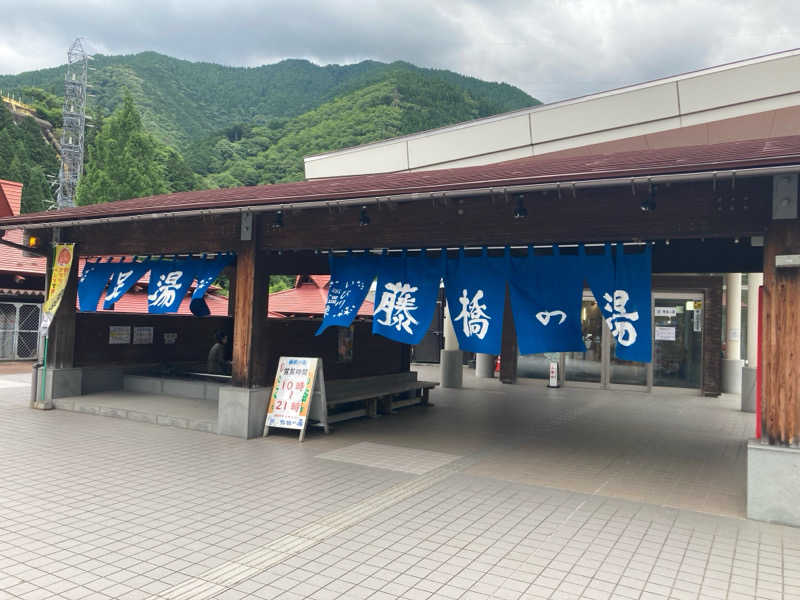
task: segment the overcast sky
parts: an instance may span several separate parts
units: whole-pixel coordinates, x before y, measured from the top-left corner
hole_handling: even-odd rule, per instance
[[[512,83],[545,102],[554,101],[776,51],[800,47],[800,4],[797,0],[589,1],[549,0],[439,1],[301,0],[278,2],[251,0],[71,0],[0,0],[2,31],[0,38],[0,75],[62,64],[67,48],[76,36],[85,36],[93,52],[123,54],[152,50],[180,58],[251,67],[291,57],[308,59],[318,64],[350,63],[369,58],[383,61],[404,60],[423,66],[444,68],[488,80]]]

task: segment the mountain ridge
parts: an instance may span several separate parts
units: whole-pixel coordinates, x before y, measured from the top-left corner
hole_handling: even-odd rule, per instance
[[[537,104],[538,100],[509,84],[484,81],[447,70],[419,67],[404,61],[388,63],[371,60],[345,65],[317,65],[305,59],[289,58],[275,63],[253,67],[226,66],[210,62],[196,62],[172,57],[153,51],[124,55],[95,55],[91,61],[90,84],[95,95],[90,104],[104,116],[108,116],[121,102],[126,90],[132,95],[147,127],[160,141],[181,149],[193,141],[238,122],[263,124],[274,118],[296,117],[337,97],[378,82],[398,71],[431,75],[470,92],[478,103],[478,116],[486,116]],[[63,95],[63,66],[24,72],[16,75],[0,75],[0,90],[18,90],[27,87],[38,87],[57,96]]]

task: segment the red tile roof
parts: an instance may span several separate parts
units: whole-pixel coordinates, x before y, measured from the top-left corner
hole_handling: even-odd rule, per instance
[[[46,268],[46,259],[42,257],[28,257],[24,256],[22,251],[5,245],[0,244],[0,272],[8,272],[12,273],[44,275]],[[4,239],[20,244],[23,244],[23,234],[21,230],[13,230],[5,233]]]
[[[558,182],[585,181],[614,177],[624,178],[628,177],[791,164],[800,163],[800,135],[776,138],[647,150],[639,150],[589,156],[557,156],[543,155],[486,165],[428,171],[388,173],[352,176],[261,186],[186,192],[63,209],[59,211],[28,214],[21,217],[0,218],[0,225],[4,225],[177,211],[358,198],[367,198],[416,193],[422,194],[469,189]]]
[[[311,275],[305,283],[299,275],[295,288],[274,292],[269,295],[269,312],[279,312],[281,316],[298,315],[322,315],[327,297],[327,287],[330,279],[330,275]],[[373,303],[365,300],[358,312],[358,316],[371,316],[373,312]]]
[[[0,179],[0,217],[19,215],[21,211],[21,198],[23,185],[24,184]]]
[[[43,258],[23,256],[22,251],[0,244],[0,272],[11,272],[9,273],[44,275],[47,261]],[[22,186],[23,184],[0,179],[0,218],[20,214]],[[23,243],[23,234],[19,229],[5,233],[4,239],[19,244]]]
[[[118,313],[147,313],[147,287],[142,285],[137,285],[133,290],[126,293],[116,302],[113,312]],[[204,296],[212,316],[228,316],[228,298],[224,296],[208,293]],[[170,314],[179,314],[188,315],[192,314],[189,308],[190,298],[189,294],[182,300],[178,312]],[[111,312],[113,311],[102,311],[102,305],[105,298],[105,291],[98,304],[101,312]]]

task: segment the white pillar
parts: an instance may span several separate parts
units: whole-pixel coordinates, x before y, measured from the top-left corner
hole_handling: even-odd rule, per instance
[[[748,273],[747,346],[746,351],[747,365],[742,367],[741,400],[741,410],[745,412],[755,412],[756,406],[756,375],[758,340],[758,312],[759,288],[763,281],[763,273]]]
[[[722,391],[728,393],[741,393],[741,370],[744,362],[741,358],[741,273],[729,273],[725,275],[726,291],[726,349],[722,367]]]
[[[728,273],[725,277],[727,290],[726,291],[726,320],[727,324],[726,339],[726,349],[725,358],[729,360],[741,360],[741,354],[741,273]]]
[[[452,350],[459,350],[458,341],[450,314],[449,310],[449,306],[445,303],[444,316],[443,320],[444,322],[444,349],[449,351]]]
[[[443,320],[444,349],[440,352],[440,382],[442,387],[451,388],[458,388],[462,387],[463,377],[463,360],[462,353],[458,346],[458,342],[449,312],[449,307],[445,306]]]
[[[748,301],[747,324],[747,343],[746,356],[749,368],[755,369],[757,365],[758,313],[759,288],[763,283],[763,273],[748,273]]]

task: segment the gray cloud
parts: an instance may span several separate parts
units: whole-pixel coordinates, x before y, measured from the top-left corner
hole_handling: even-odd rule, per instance
[[[761,1],[677,0],[668,2],[651,0],[539,0],[517,1],[443,0],[433,3],[423,1],[311,0],[290,3],[246,0],[202,3],[195,0],[79,1],[41,0],[22,4],[13,0],[0,0],[0,14],[4,15],[3,36],[0,40],[0,73],[11,73],[61,64],[72,38],[83,34],[96,52],[119,54],[153,50],[185,59],[253,66],[289,57],[307,58],[320,64],[353,62],[369,58],[382,61],[405,60],[423,66],[445,68],[489,80],[510,82],[544,101],[554,101],[766,53],[800,46],[800,4],[794,0]]]

